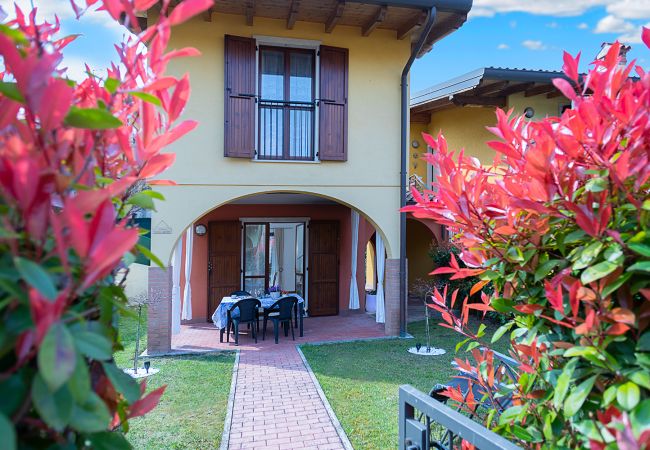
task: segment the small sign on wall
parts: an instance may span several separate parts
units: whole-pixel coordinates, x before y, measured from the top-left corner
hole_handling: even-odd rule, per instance
[[[153,228],[152,233],[155,234],[171,234],[172,232],[172,228],[164,221],[162,220]]]

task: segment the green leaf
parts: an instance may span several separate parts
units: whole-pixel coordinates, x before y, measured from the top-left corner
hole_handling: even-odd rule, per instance
[[[561,374],[558,378],[554,391],[553,400],[554,409],[559,410],[565,398],[569,388],[578,359],[573,359],[565,366]]]
[[[33,404],[36,410],[44,421],[50,426],[58,431],[62,431],[69,422],[72,412],[74,400],[66,385],[52,392],[48,387],[40,374],[37,374],[34,378],[31,391]]]
[[[608,186],[607,180],[603,178],[591,178],[585,185],[585,189],[590,192],[598,193],[606,190]]]
[[[46,271],[38,264],[20,257],[14,257],[14,265],[24,280],[30,285],[36,289],[49,300],[55,300],[57,293],[57,291],[53,282],[47,271]]]
[[[137,246],[136,244],[136,249],[152,261],[161,268],[165,268],[165,267],[161,260],[147,248],[143,246],[138,244]]]
[[[516,417],[523,411],[523,406],[519,405],[517,406],[513,406],[509,408],[502,412],[501,416],[499,418],[499,425],[503,425],[508,424],[516,419]]]
[[[82,330],[74,330],[73,334],[76,346],[81,353],[92,359],[99,360],[109,360],[112,356],[112,345],[109,339],[97,332]]]
[[[0,24],[0,32],[11,39],[16,43],[27,43],[27,39],[24,33],[20,29],[10,27],[5,24]]]
[[[623,409],[627,410],[631,410],[639,403],[640,397],[640,392],[639,387],[634,383],[629,381],[618,387],[616,398],[618,403]]]
[[[501,326],[497,329],[492,337],[491,342],[492,343],[494,343],[498,341],[504,334],[510,330],[514,324],[514,322],[510,322]]]
[[[82,406],[75,405],[72,411],[69,423],[76,430],[86,433],[94,433],[107,430],[111,420],[110,413],[106,405],[96,393],[91,391],[86,402]]]
[[[468,342],[469,342],[471,338],[467,338],[457,343],[455,347],[455,352],[458,353],[461,348]]]
[[[650,331],[646,331],[641,337],[638,342],[637,344],[637,348],[639,351],[646,352],[650,352]]]
[[[82,404],[86,402],[91,389],[90,374],[86,362],[83,358],[77,358],[77,362],[74,372],[67,384],[70,392],[76,402]]]
[[[8,82],[0,81],[0,94],[2,94],[8,98],[15,101],[24,104],[25,100],[22,94],[17,87],[17,83],[13,82]]]
[[[628,267],[627,271],[641,271],[650,272],[650,261],[641,261],[643,262],[638,262],[629,267]]]
[[[571,417],[579,411],[591,391],[598,376],[594,375],[583,382],[574,388],[564,402],[564,413],[566,417]]]
[[[532,435],[522,427],[516,424],[515,423],[512,427],[512,431],[515,436],[520,439],[526,442],[531,442],[533,439]]]
[[[142,194],[147,195],[155,199],[157,199],[162,201],[166,200],[162,193],[149,189],[141,191]]]
[[[152,197],[148,195],[143,192],[139,192],[129,197],[126,203],[140,207],[144,209],[151,210],[155,210],[155,206]]]
[[[631,421],[634,428],[641,429],[645,429],[650,428],[650,399],[646,399],[641,402],[634,410],[631,415]]]
[[[72,336],[65,326],[62,323],[58,322],[51,326],[44,338],[39,349],[37,357],[39,372],[51,391],[55,391],[65,383],[71,377],[76,365],[77,355]]]
[[[114,363],[103,362],[102,365],[106,374],[114,387],[117,391],[123,394],[127,401],[131,404],[139,399],[140,395],[140,386],[133,378],[117,367],[116,367]]]
[[[95,433],[88,436],[87,437],[91,444],[91,448],[94,450],[129,450],[132,448],[124,435],[118,432],[109,432],[105,432]]]
[[[109,129],[118,128],[123,125],[121,121],[115,117],[107,110],[99,108],[78,108],[73,106],[68,113],[65,119],[65,124],[71,127],[78,128],[99,130],[100,129]]]
[[[618,278],[611,284],[606,287],[601,294],[603,298],[605,298],[617,290],[631,278],[632,274],[627,272]]]
[[[643,387],[646,389],[650,390],[650,373],[643,371],[636,371],[631,373],[628,378],[632,381],[638,385]]]
[[[604,391],[601,406],[606,407],[610,405],[614,400],[616,398],[617,386],[613,385],[609,387]]]
[[[629,243],[628,246],[630,249],[639,254],[646,257],[650,257],[650,246],[644,244],[638,243]]]
[[[144,92],[134,91],[130,91],[132,92],[128,92],[133,96],[136,97],[146,102],[153,104],[157,106],[162,106],[161,102],[159,98],[151,94]]]
[[[116,79],[110,77],[109,76],[104,83],[104,87],[108,92],[112,94],[115,93],[120,84],[120,81]]]
[[[534,277],[535,282],[538,282],[543,279],[556,267],[562,262],[562,260],[554,259],[546,262],[538,266],[535,272]]]
[[[2,436],[2,448],[5,450],[14,450],[17,448],[16,435],[13,423],[3,414],[0,414],[0,436]]]
[[[0,404],[0,413],[10,416],[16,412],[25,399],[25,398],[29,391],[28,380],[23,371],[20,371],[0,382]]]
[[[477,337],[480,338],[484,336],[486,328],[487,328],[485,324],[481,323],[477,332]]]
[[[581,282],[586,285],[592,282],[600,279],[608,275],[617,269],[619,265],[607,261],[603,261],[599,263],[584,270],[581,275]]]

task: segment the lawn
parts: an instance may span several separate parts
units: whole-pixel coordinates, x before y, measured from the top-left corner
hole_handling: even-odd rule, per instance
[[[234,358],[234,353],[213,353],[202,355],[150,358],[152,367],[159,368],[160,372],[150,377],[148,383],[149,390],[167,384],[167,388],[158,407],[147,416],[131,420],[131,429],[126,436],[135,449],[165,449],[196,448],[207,449],[218,448],[220,444],[230,388]],[[131,367],[135,345],[137,317],[124,317],[120,322],[120,332],[126,350],[115,353],[115,359],[120,367]],[[146,315],[143,315],[142,322],[140,349],[146,348]]]
[[[434,384],[446,382],[455,373],[450,364],[455,356],[455,344],[461,340],[460,334],[435,324],[431,324],[432,346],[443,348],[448,352],[444,355],[434,357],[410,355],[406,350],[417,342],[426,343],[424,322],[409,324],[408,330],[416,339],[395,339],[364,342],[318,345],[305,345],[301,347],[331,405],[355,449],[385,449],[397,447],[398,425],[398,387],[403,384],[410,384],[427,393]],[[487,323],[487,336],[492,335],[498,326]]]

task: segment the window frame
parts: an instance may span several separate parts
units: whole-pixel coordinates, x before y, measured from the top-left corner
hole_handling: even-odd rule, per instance
[[[320,90],[320,51],[321,41],[289,38],[284,38],[273,36],[261,36],[255,35],[256,52],[255,69],[256,82],[255,87],[257,100],[255,106],[255,147],[256,147],[252,161],[267,163],[296,163],[307,164],[320,163],[319,154],[319,124],[320,110],[319,106]],[[314,112],[312,141],[313,155],[311,159],[267,159],[258,157],[261,149],[260,134],[260,114],[259,114],[261,94],[261,47],[268,48],[286,49],[287,51],[296,50],[305,50],[312,51],[314,56],[313,66],[312,91],[314,106]],[[285,97],[288,92],[285,86]],[[284,147],[283,149],[283,158],[284,158]]]
[[[317,120],[317,114],[316,105],[317,101],[316,88],[316,63],[317,51],[310,49],[285,46],[261,45],[257,45],[257,82],[258,100],[256,111],[256,119],[259,125],[259,129],[256,137],[258,150],[256,154],[257,159],[263,161],[300,161],[311,162],[315,160],[316,156],[316,143],[315,128]],[[307,54],[312,56],[311,101],[306,103],[313,105],[311,124],[312,131],[310,139],[311,152],[311,156],[306,158],[295,157],[291,156],[290,138],[291,124],[290,115],[291,109],[284,107],[282,111],[282,128],[283,132],[282,153],[282,157],[272,158],[259,158],[260,151],[262,146],[261,137],[261,127],[260,120],[261,102],[265,100],[272,101],[275,100],[262,98],[262,57],[264,51],[270,51],[281,52],[283,55],[284,69],[283,78],[283,98],[277,102],[291,103],[291,54]],[[295,103],[302,103],[299,100]]]

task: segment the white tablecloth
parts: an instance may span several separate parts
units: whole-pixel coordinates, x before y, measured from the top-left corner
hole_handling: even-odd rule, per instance
[[[230,298],[232,297],[223,297],[219,305],[212,316],[212,320],[217,329],[225,329],[227,324],[227,311],[233,307],[236,302],[243,299],[245,297]],[[274,299],[270,297],[263,297],[259,298],[263,308],[270,308],[278,299]],[[300,304],[304,305],[304,300],[299,294],[287,294],[286,296],[296,297]]]

